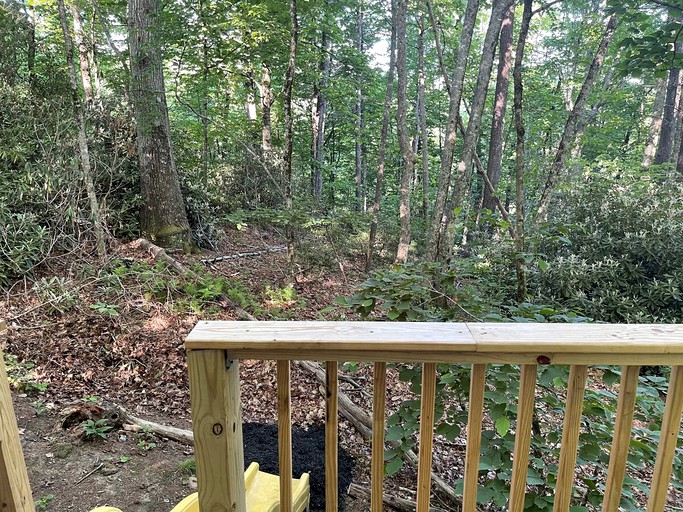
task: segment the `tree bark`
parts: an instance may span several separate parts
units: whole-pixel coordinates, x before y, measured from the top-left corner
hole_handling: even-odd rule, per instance
[[[395,0],[391,0],[391,30],[390,53],[390,62],[387,76],[382,125],[380,136],[377,175],[375,186],[375,190],[374,201],[371,212],[371,218],[369,238],[366,256],[365,268],[366,272],[370,270],[372,266],[372,260],[378,224],[378,220],[381,204],[382,192],[386,154],[386,149],[393,92],[394,72],[396,56],[396,37],[395,14],[396,9]]]
[[[331,44],[331,38],[326,30],[322,31],[322,50],[324,54],[320,63],[319,69],[321,77],[319,83],[314,84],[314,91],[312,104],[312,150],[313,166],[311,174],[311,192],[317,203],[321,202],[323,190],[323,175],[325,135],[326,127],[327,99],[327,86],[329,81],[331,70],[331,58],[330,54]]]
[[[74,31],[74,37],[79,57],[80,71],[85,99],[87,108],[91,109],[94,105],[94,92],[92,82],[92,75],[88,44],[86,43],[82,20],[79,7],[75,2],[70,2],[70,8],[72,15]]]
[[[452,80],[449,81],[445,66],[441,57],[440,60],[442,71],[449,90],[449,102],[448,119],[445,131],[445,138],[441,154],[440,168],[435,201],[430,228],[429,241],[427,245],[427,259],[433,261],[437,258],[444,228],[446,224],[445,207],[451,181],[454,152],[457,131],[456,127],[462,94],[468,55],[472,40],[480,0],[468,0],[460,39],[457,51]],[[436,41],[438,39],[438,32],[429,1],[427,5],[430,12],[430,18]]]
[[[516,195],[515,199],[516,213],[516,229],[515,250],[517,257],[515,262],[517,282],[517,302],[525,302],[527,293],[525,262],[523,255],[525,248],[525,208],[524,185],[525,151],[525,130],[523,118],[523,93],[522,68],[526,41],[529,30],[532,13],[532,0],[524,0],[524,8],[515,56],[515,61],[513,73],[514,89],[514,96],[513,103],[516,138],[515,171],[515,183]]]
[[[411,236],[410,230],[411,226],[410,209],[410,185],[415,165],[416,157],[412,150],[408,131],[407,112],[407,0],[397,0],[396,24],[397,42],[397,76],[398,80],[397,103],[397,111],[396,115],[398,139],[403,163],[402,174],[400,182],[399,205],[400,234],[396,257],[396,262],[403,263],[407,262]]]
[[[60,23],[62,29],[71,91],[72,106],[78,129],[78,136],[79,158],[91,211],[91,217],[95,234],[98,256],[103,261],[106,257],[104,230],[99,210],[99,203],[96,195],[92,173],[87,138],[84,111],[77,82],[75,66],[73,56],[73,43],[70,32],[64,0],[58,0],[58,8]]]
[[[131,67],[131,91],[137,127],[137,143],[140,171],[142,204],[141,211],[141,229],[143,236],[162,246],[181,246],[186,250],[191,249],[191,234],[172,151],[170,136],[170,125],[166,101],[163,67],[163,61],[156,34],[157,18],[160,10],[158,0],[129,0],[128,7],[129,46]]]
[[[428,148],[427,116],[426,109],[425,61],[424,35],[425,27],[424,13],[421,13],[418,22],[418,120],[419,118],[418,127],[420,132],[422,167],[422,218],[426,222],[428,214],[429,192],[429,171]]]
[[[469,193],[471,182],[472,164],[481,125],[485,101],[492,70],[494,57],[503,19],[512,0],[494,0],[490,19],[483,45],[481,59],[466,132],[463,144],[462,154],[457,169],[458,173],[456,182],[443,215],[444,222],[442,235],[437,253],[441,258],[446,257],[450,252],[454,234],[454,219],[452,213],[456,206],[464,206],[465,200]]]
[[[676,67],[671,69],[669,73],[666,91],[666,95],[662,119],[659,139],[653,163],[659,165],[667,163],[671,161],[674,140],[676,128],[676,102],[679,86],[680,73],[681,69]],[[676,41],[675,46],[675,54],[680,55],[683,51],[683,42]]]
[[[271,86],[271,79],[270,68],[265,62],[262,66],[262,74],[260,86],[261,106],[262,138],[262,152],[267,162],[272,149],[272,135],[271,112],[272,105],[274,101]]]
[[[297,0],[290,0],[289,5],[291,27],[290,28],[290,39],[288,63],[285,77],[284,96],[285,138],[284,172],[285,176],[285,205],[287,210],[292,210],[293,206],[292,168],[293,166],[293,126],[294,122],[292,104],[294,81],[296,65],[298,34]],[[290,274],[293,274],[293,269],[295,254],[295,246],[294,227],[290,221],[287,230],[287,257]]]
[[[355,205],[355,210],[359,212],[363,210],[364,183],[363,176],[363,134],[364,120],[363,89],[360,78],[356,92],[356,103],[355,110],[356,118],[355,123],[356,127],[355,140],[355,194],[356,198]],[[356,18],[356,50],[361,57],[364,51],[363,30],[364,15],[362,1],[357,9]]]
[[[577,123],[585,108],[587,98],[605,58],[607,48],[617,27],[617,18],[613,15],[608,22],[601,41],[594,58],[590,65],[582,86],[574,104],[573,108],[566,122],[564,130],[543,190],[536,215],[536,221],[543,221],[547,219],[548,210],[554,188],[563,170],[567,152],[575,138]]]
[[[487,176],[493,186],[494,190],[497,186],[500,178],[502,164],[504,137],[505,116],[508,94],[511,65],[514,17],[515,5],[511,4],[505,15],[500,33],[499,48],[499,56],[493,114],[487,166]],[[482,208],[493,211],[495,207],[495,201],[488,189],[484,189]]]

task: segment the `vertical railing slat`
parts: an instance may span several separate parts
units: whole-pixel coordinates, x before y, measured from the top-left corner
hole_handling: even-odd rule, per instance
[[[683,409],[683,366],[673,366],[671,373],[664,414],[659,441],[656,460],[647,508],[647,512],[663,512],[666,503],[669,483],[671,476],[673,459],[677,443]]]
[[[553,512],[568,512],[570,504],[573,485],[579,436],[587,374],[587,365],[571,365],[570,370],[567,395],[567,402],[564,420],[560,456],[554,502]]]
[[[326,512],[337,512],[338,506],[338,365],[337,361],[326,361],[326,421],[325,460],[326,504]]]
[[[433,443],[434,410],[435,406],[436,384],[436,363],[424,363],[422,370],[422,381],[421,404],[419,444],[418,479],[417,490],[417,512],[428,512],[430,505],[431,474]]]
[[[621,501],[623,484],[630,442],[640,366],[629,365],[622,367],[622,370],[613,439],[611,449],[605,493],[602,512],[617,512]]]
[[[290,362],[287,360],[277,360],[277,384],[278,406],[278,446],[279,468],[280,498],[280,512],[292,512],[292,460],[291,427]]]
[[[481,442],[481,435],[483,415],[484,396],[486,373],[486,364],[473,364],[471,369],[467,437],[465,468],[463,488],[463,512],[474,512],[476,508],[478,483],[478,476]]]
[[[513,512],[523,512],[526,486],[533,415],[534,411],[537,365],[522,365],[518,399],[514,453],[511,486],[508,511]]]
[[[190,393],[195,450],[200,510],[229,510],[237,512],[246,512],[241,411],[239,367],[238,361],[227,361],[224,350],[189,350],[187,356],[190,381]]]
[[[371,475],[371,512],[382,512],[383,494],[384,460],[384,440],[385,418],[386,394],[386,363],[382,362],[374,362],[373,389],[373,409]]]

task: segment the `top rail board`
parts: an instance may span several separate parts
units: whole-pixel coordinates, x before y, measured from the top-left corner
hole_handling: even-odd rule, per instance
[[[188,336],[185,345],[188,350],[207,349],[226,350],[234,358],[388,361],[559,364],[683,364],[683,324],[606,324],[432,323],[366,322],[200,321]]]

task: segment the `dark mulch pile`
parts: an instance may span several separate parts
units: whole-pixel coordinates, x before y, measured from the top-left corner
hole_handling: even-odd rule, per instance
[[[323,425],[314,425],[307,430],[295,425],[292,428],[292,460],[294,477],[298,478],[303,473],[307,471],[310,475],[310,511],[325,510],[325,430]],[[278,446],[277,426],[273,424],[245,423],[243,429],[245,468],[252,462],[257,462],[260,466],[260,470],[272,474],[279,474],[278,465]],[[338,470],[339,474],[338,481],[339,510],[343,510],[343,499],[351,482],[354,468],[354,459],[338,445],[339,461]]]

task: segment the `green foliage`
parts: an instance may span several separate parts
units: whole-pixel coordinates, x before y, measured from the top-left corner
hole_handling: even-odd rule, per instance
[[[11,386],[19,392],[30,393],[44,393],[48,388],[48,384],[41,381],[33,363],[27,362],[20,362],[16,355],[5,353],[5,363],[9,382]]]
[[[35,500],[34,505],[37,511],[41,512],[45,512],[49,510],[49,506],[52,501],[55,497],[53,494],[43,495],[40,499]]]
[[[196,474],[196,458],[190,458],[185,460],[184,460],[179,463],[179,468],[182,473],[191,476]]]
[[[54,314],[62,314],[73,309],[77,305],[78,294],[73,281],[63,277],[54,276],[49,279],[42,278],[34,284],[33,290],[42,302],[47,311]]]
[[[679,186],[605,180],[596,179],[592,184],[569,195],[557,220],[570,226],[562,240],[544,238],[540,248],[546,255],[547,267],[535,273],[529,281],[540,300],[563,305],[582,314],[602,321],[635,323],[664,322],[678,323],[683,321],[683,204],[680,199],[682,191]]]
[[[107,439],[110,431],[114,428],[108,424],[108,419],[103,418],[95,421],[91,419],[85,421],[80,424],[84,431],[86,439]]]

